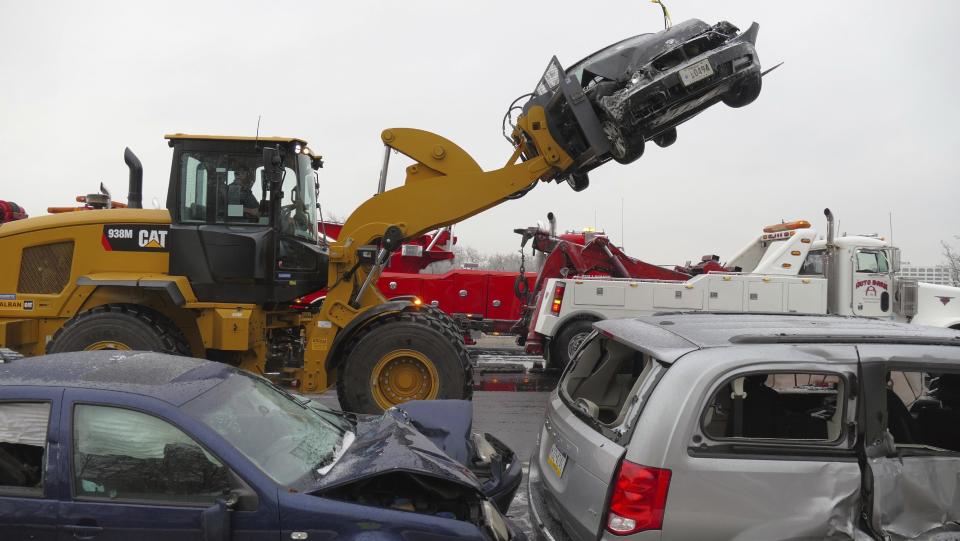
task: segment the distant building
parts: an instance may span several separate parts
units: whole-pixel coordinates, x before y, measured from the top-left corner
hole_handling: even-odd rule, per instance
[[[945,265],[923,266],[904,263],[901,267],[901,275],[905,278],[911,278],[923,282],[932,284],[953,286],[959,285],[951,274],[951,268]]]

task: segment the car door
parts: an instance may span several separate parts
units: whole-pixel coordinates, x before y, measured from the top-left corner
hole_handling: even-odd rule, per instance
[[[937,539],[957,538],[960,527],[960,348],[947,346],[862,345],[858,347],[863,365],[867,427],[865,455],[867,459],[865,474],[872,479],[871,501],[864,502],[874,533],[889,539],[914,539],[948,531],[953,533]]]
[[[57,480],[59,475],[56,458],[59,448],[58,440],[60,401],[63,391],[59,388],[0,386],[0,539],[7,541],[45,541],[56,539],[57,513]]]
[[[276,539],[280,533],[274,491],[255,491],[202,440],[184,431],[187,417],[175,415],[178,410],[159,400],[127,393],[74,389],[65,392],[61,436],[66,452],[62,454],[61,467],[64,474],[61,486],[62,500],[59,513],[60,539],[131,540],[176,540]],[[220,502],[237,500],[232,511]]]
[[[676,401],[676,422],[665,422],[662,433],[640,433],[644,425],[637,425],[638,436],[643,436],[637,452],[648,446],[642,440],[667,437],[671,426],[677,429],[662,465],[652,464],[672,471],[663,522],[662,540],[789,539],[851,539],[857,530],[861,476],[856,450],[857,360],[854,346],[758,346],[713,349],[696,353],[677,362],[660,383],[660,389],[690,387],[690,400]],[[670,417],[667,410],[654,417]]]

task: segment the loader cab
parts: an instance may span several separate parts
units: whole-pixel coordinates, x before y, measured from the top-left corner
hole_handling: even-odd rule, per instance
[[[211,302],[229,301],[260,304],[283,303],[326,286],[327,256],[318,243],[317,220],[317,167],[321,166],[320,158],[311,153],[305,141],[289,138],[240,138],[175,134],[166,136],[174,151],[166,206],[171,214],[170,247],[170,274],[187,276],[199,300]]]

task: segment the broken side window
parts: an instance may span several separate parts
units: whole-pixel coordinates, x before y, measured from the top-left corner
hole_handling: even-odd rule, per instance
[[[42,489],[47,433],[50,411],[50,403],[26,403],[8,402],[0,404],[0,494],[33,495],[42,497]]]
[[[846,382],[840,374],[795,372],[765,372],[739,375],[729,379],[717,388],[702,415],[703,433],[713,439],[744,438],[820,442],[837,442],[843,435],[843,407],[846,402]]]
[[[892,370],[887,373],[886,403],[888,419],[887,428],[899,449],[905,450],[911,447],[922,447],[954,452],[960,452],[960,374],[956,373],[897,370]]]
[[[624,424],[631,406],[637,402],[640,388],[656,371],[657,364],[651,356],[614,340],[595,335],[583,348],[561,380],[561,395],[572,409],[596,422],[595,427],[605,434],[604,428],[613,428]]]

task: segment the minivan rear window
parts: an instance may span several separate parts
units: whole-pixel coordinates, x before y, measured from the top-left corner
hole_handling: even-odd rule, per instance
[[[631,406],[637,403],[641,386],[655,372],[656,362],[651,356],[614,340],[594,334],[581,349],[559,383],[561,397],[581,418],[585,418],[595,429],[609,436],[612,430],[627,423]]]

